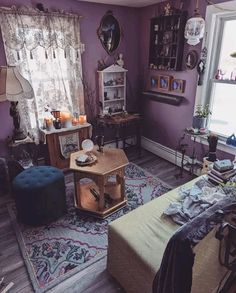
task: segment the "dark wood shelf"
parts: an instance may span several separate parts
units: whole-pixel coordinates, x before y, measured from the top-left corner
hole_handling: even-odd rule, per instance
[[[186,22],[188,12],[184,11],[178,14],[168,15],[169,16],[162,15],[151,19],[150,41],[149,52],[149,69],[166,70],[174,70],[178,71],[182,70],[183,49],[184,43],[184,30]],[[171,61],[167,59],[172,59]]]

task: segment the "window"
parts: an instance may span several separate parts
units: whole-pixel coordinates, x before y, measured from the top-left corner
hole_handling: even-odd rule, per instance
[[[217,133],[220,137],[225,138],[236,132],[236,80],[236,58],[232,57],[232,53],[236,52],[236,36],[234,32],[236,31],[236,1],[229,1],[231,2],[222,3],[218,5],[212,5],[207,7],[206,19],[207,27],[207,39],[204,41],[208,51],[204,81],[200,94],[195,104],[202,103],[209,104],[213,114],[209,116],[208,127],[210,131]]]
[[[18,107],[21,118],[21,126],[35,138],[35,142],[39,140],[39,127],[42,127],[45,115],[45,107],[49,106],[50,108],[55,110],[82,113],[84,112],[84,100],[82,78],[81,52],[83,52],[83,45],[80,41],[80,33],[79,16],[75,14],[64,14],[55,12],[49,13],[38,13],[38,11],[19,11],[0,8],[0,23],[7,61],[8,65],[17,66],[20,72],[31,84],[34,90],[34,99],[28,101],[22,97],[18,102]]]

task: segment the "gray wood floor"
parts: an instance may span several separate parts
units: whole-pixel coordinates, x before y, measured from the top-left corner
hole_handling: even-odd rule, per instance
[[[26,293],[34,292],[18,246],[17,240],[11,224],[6,205],[13,200],[10,196],[0,197],[0,280],[4,275],[4,283],[7,284],[13,281],[14,285],[9,292]],[[90,293],[94,292],[99,293],[108,293],[123,292],[122,288],[119,285],[106,271],[106,257],[104,259],[85,269],[68,280],[50,292],[62,292],[67,291],[67,293],[72,292],[79,293],[81,292]],[[179,168],[172,164],[146,151],[142,151],[142,156],[139,158],[135,152],[130,152],[127,154],[130,160],[148,171],[173,187],[177,187],[193,178],[185,171],[182,178],[179,177],[180,172]]]

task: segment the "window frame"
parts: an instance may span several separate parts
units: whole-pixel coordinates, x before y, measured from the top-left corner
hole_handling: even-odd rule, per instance
[[[224,28],[225,22],[232,19],[236,19],[236,0],[230,1],[207,6],[206,11],[206,15],[205,19],[206,23],[206,29],[205,34],[202,45],[202,48],[207,47],[207,52],[206,67],[203,79],[203,85],[197,87],[195,102],[195,109],[197,104],[209,104],[211,109],[213,102],[210,97],[211,92],[214,84],[220,83],[235,84],[236,87],[236,81],[216,80],[213,78],[218,68],[218,62],[215,61],[220,59],[219,58],[221,46],[220,46],[222,39],[222,35]],[[225,145],[226,137],[219,134],[219,140],[223,142],[223,145]]]

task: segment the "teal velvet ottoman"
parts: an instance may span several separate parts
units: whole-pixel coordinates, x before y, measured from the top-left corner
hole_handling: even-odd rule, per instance
[[[17,217],[20,222],[30,225],[39,225],[46,224],[57,219],[66,212],[66,205],[65,186],[64,173],[60,170],[54,167],[48,166],[39,166],[37,167],[32,167],[23,171],[14,178],[13,183],[13,193],[15,197],[17,213]]]

